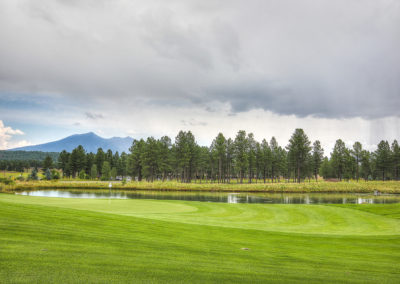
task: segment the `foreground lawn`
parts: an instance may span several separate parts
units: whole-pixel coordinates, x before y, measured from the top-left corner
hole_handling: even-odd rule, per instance
[[[204,282],[293,282],[385,282],[398,283],[400,279],[400,205],[347,205],[343,206],[235,204],[148,200],[103,200],[46,198],[0,194],[0,282],[53,283],[79,282],[83,283],[120,282],[179,282],[183,283]]]

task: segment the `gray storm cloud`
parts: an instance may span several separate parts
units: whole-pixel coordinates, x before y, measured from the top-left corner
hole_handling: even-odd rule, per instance
[[[399,115],[400,99],[400,2],[384,0],[294,1],[117,1],[50,1],[6,0],[0,2],[0,93],[55,94],[77,100],[94,101],[106,104],[110,101],[122,100],[125,105],[139,101],[151,104],[202,107],[209,110],[216,102],[230,104],[233,114],[259,108],[280,114],[336,118],[351,117],[376,118]]]

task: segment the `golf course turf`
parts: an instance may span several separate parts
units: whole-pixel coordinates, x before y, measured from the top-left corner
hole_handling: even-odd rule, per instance
[[[48,198],[0,194],[0,283],[24,282],[29,283],[104,283],[115,282],[156,283],[160,282],[183,283],[281,282],[351,282],[398,283],[400,279],[400,205],[339,205],[231,204],[187,201],[82,199]]]

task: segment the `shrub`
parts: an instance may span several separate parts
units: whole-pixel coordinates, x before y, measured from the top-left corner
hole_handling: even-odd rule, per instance
[[[60,180],[60,173],[56,170],[53,169],[51,172],[52,179],[58,180],[59,178]]]
[[[46,180],[51,180],[52,178],[52,176],[49,168],[47,168],[45,172],[45,176]]]
[[[25,181],[25,178],[21,175],[17,177],[16,180],[21,181]]]
[[[36,180],[40,179],[38,177],[38,170],[35,168],[34,168],[31,173],[28,177],[28,180]]]
[[[0,183],[2,183],[6,185],[10,185],[14,184],[14,181],[12,179],[8,178],[0,178]]]
[[[81,170],[79,173],[79,179],[85,179],[86,174],[84,170]]]

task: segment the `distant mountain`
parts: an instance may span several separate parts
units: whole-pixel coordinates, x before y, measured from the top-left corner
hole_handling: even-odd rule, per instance
[[[107,139],[99,136],[92,132],[88,132],[90,133],[72,135],[60,140],[43,144],[28,146],[12,149],[9,150],[14,151],[31,151],[54,152],[60,152],[63,150],[70,152],[75,148],[81,144],[87,152],[91,152],[96,153],[97,149],[101,147],[105,151],[110,149],[114,152],[119,151],[120,153],[124,151],[127,152],[131,146],[134,138],[128,137],[123,138],[119,137],[114,137]]]

